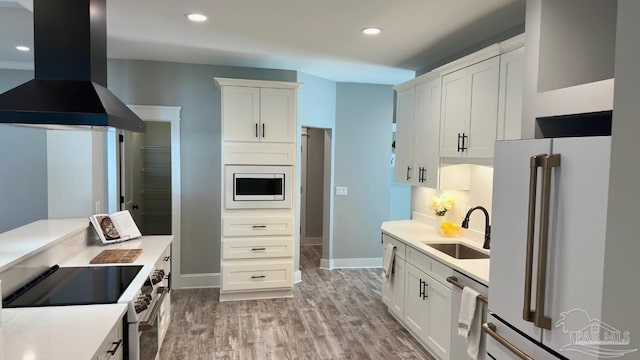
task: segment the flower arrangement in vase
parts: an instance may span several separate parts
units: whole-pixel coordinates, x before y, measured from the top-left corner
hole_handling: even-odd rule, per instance
[[[431,197],[430,202],[430,206],[436,216],[436,230],[441,233],[441,225],[447,212],[453,207],[454,201],[453,197],[446,193],[439,196],[435,196]]]

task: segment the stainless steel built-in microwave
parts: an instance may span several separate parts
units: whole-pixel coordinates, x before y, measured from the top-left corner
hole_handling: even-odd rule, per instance
[[[226,174],[225,179],[225,207],[228,209],[267,208],[291,208],[291,195],[292,175],[291,166],[263,166],[253,165],[249,166],[237,165],[232,166],[228,165],[225,170]]]

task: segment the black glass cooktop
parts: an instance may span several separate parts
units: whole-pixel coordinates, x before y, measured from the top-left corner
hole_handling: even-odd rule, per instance
[[[131,282],[143,266],[112,266],[90,267],[62,267],[54,266],[22,288],[3,299],[3,307],[9,308],[20,307],[30,307],[76,305],[101,304],[116,303]]]

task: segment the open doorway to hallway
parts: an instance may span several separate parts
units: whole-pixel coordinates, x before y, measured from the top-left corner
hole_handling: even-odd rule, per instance
[[[300,241],[300,266],[302,271],[307,267],[316,268],[320,266],[320,261],[323,251],[323,233],[324,213],[325,147],[325,129],[302,127],[301,149],[301,207],[300,222],[301,226]]]

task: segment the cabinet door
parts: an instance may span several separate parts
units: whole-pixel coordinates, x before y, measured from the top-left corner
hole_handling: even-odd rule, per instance
[[[420,177],[419,168],[423,167],[422,180],[417,184],[437,189],[438,183],[439,153],[439,143],[441,87],[441,79],[438,78],[416,88],[415,132],[416,136],[416,142],[414,160],[415,167],[418,168],[417,176]]]
[[[259,132],[260,141],[267,142],[280,142],[291,143],[295,142],[296,123],[296,105],[295,90],[285,89],[260,88],[260,125]]]
[[[397,96],[396,119],[396,124],[397,128],[396,132],[395,149],[396,156],[395,173],[395,181],[399,183],[411,184],[414,180],[417,181],[417,177],[413,175],[418,173],[413,164],[414,141],[415,101],[415,87],[407,90],[399,92]]]
[[[468,127],[470,112],[470,100],[468,92],[467,69],[462,69],[446,75],[442,79],[442,105],[440,151],[440,157],[459,157],[465,154],[459,150],[460,143],[458,136],[464,134],[468,135]]]
[[[520,48],[500,56],[500,80],[497,140],[504,140],[521,139],[522,112],[523,84],[524,68],[524,48]]]
[[[470,98],[470,119],[468,137],[465,141],[466,151],[468,157],[480,157],[489,158],[493,157],[493,151],[496,138],[498,111],[499,77],[499,57],[495,57],[468,67],[468,75]]]
[[[426,280],[428,284],[426,291],[427,302],[428,306],[428,315],[426,329],[426,336],[425,341],[429,347],[440,359],[445,360],[450,359],[451,333],[451,309],[452,291],[441,283],[429,276]]]
[[[405,281],[405,305],[404,320],[406,327],[413,331],[420,339],[424,340],[429,316],[426,299],[422,296],[423,283],[427,278],[426,274],[407,262],[406,264]]]
[[[405,261],[397,258],[394,264],[394,273],[392,274],[393,278],[392,289],[391,305],[390,309],[399,319],[403,319],[404,315],[405,289]]]
[[[257,88],[229,86],[222,87],[222,108],[223,130],[223,141],[258,141],[259,134],[258,130],[260,121],[260,90]]]

